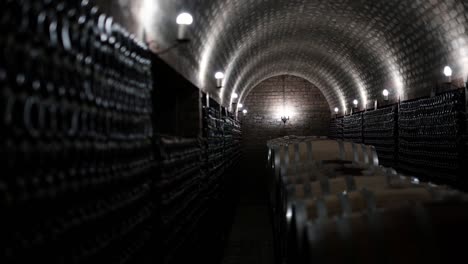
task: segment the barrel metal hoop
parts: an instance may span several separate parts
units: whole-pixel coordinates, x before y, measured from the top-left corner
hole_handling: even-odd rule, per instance
[[[295,158],[295,162],[299,163],[300,162],[299,147],[299,143],[294,143],[294,148]]]
[[[345,177],[346,183],[347,191],[355,191],[357,189],[354,177],[350,175],[346,175]]]
[[[280,151],[279,147],[275,147],[273,150],[272,154],[274,158],[275,174],[275,179],[279,179],[281,166],[280,156],[281,158]]]
[[[337,141],[337,142],[339,146],[339,156],[340,160],[345,160],[345,152],[344,141],[340,140]]]
[[[286,174],[289,164],[289,157],[288,146],[283,146],[283,155],[282,159],[283,159],[281,163],[281,175],[283,178]]]
[[[307,146],[308,160],[311,165],[313,162],[313,154],[312,149],[313,151],[312,141],[309,141],[307,142]]]
[[[370,162],[368,150],[367,146],[363,144],[361,144],[362,152],[363,152],[364,162],[365,164],[369,164]]]
[[[370,146],[371,150],[372,160],[374,166],[379,166],[379,160],[377,152],[375,147],[374,146]]]
[[[390,187],[392,186],[393,179],[397,178],[398,176],[398,174],[395,169],[391,168],[385,168],[386,171],[385,175],[386,173],[387,186]]]
[[[329,195],[330,193],[330,187],[329,178],[325,175],[319,178],[320,182],[321,191],[323,195]]]
[[[307,197],[313,197],[312,189],[310,183],[307,181],[305,181],[304,184],[304,192]]]
[[[338,198],[339,198],[342,211],[342,215],[343,217],[347,217],[351,215],[352,213],[352,208],[351,203],[350,203],[348,194],[345,192],[338,194]]]
[[[365,200],[366,200],[368,212],[371,214],[375,213],[377,210],[377,206],[376,199],[374,193],[365,188],[361,190],[361,193]]]
[[[299,245],[299,249],[303,247],[303,240],[304,242],[303,236],[305,233],[307,226],[307,220],[308,218],[307,213],[307,209],[305,203],[302,201],[296,201],[294,205],[294,218],[295,222],[296,232],[297,245]]]
[[[328,219],[328,212],[326,204],[323,198],[319,198],[316,200],[317,212],[318,217],[317,219],[318,221],[322,221]]]
[[[354,143],[352,143],[353,158],[355,163],[359,163],[360,159],[359,161],[359,157],[357,149],[357,145]]]
[[[295,163],[294,165],[295,169],[297,175],[299,172],[300,161],[299,148],[299,143],[294,143],[294,147]]]

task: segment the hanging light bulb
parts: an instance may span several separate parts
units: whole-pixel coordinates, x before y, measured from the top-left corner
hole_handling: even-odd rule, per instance
[[[358,100],[356,99],[352,101],[354,102],[353,103],[356,108],[358,104]]]
[[[245,115],[249,112],[245,109],[242,111],[244,115]]]
[[[243,104],[241,103],[239,103],[238,106],[239,109],[243,108]]]
[[[178,15],[176,20],[177,24],[182,25],[191,25],[193,22],[193,18],[191,14],[185,12]]]
[[[334,110],[337,115],[339,111],[339,108],[337,107],[335,107]]]
[[[215,74],[215,78],[218,79],[223,79],[224,77],[224,73],[222,72],[216,72]]]
[[[443,70],[445,76],[447,77],[451,77],[453,73],[452,69],[450,68],[452,67],[446,66],[445,65],[444,72]]]
[[[188,41],[187,32],[188,26],[192,24],[193,22],[193,16],[188,13],[183,13],[179,14],[176,19],[176,22],[179,26],[178,27],[178,41]]]
[[[215,78],[217,81],[217,87],[220,88],[222,87],[222,83],[225,75],[224,74],[223,72],[216,72],[215,74]]]
[[[232,95],[232,99],[237,99],[238,98],[238,94],[235,92],[233,92]]]
[[[447,82],[450,83],[451,81],[451,79],[453,72],[450,66],[445,66],[444,69],[443,74],[444,72],[444,74],[447,78]]]
[[[389,97],[389,91],[386,89],[384,89],[382,93],[384,97],[384,100],[387,101],[388,101]]]

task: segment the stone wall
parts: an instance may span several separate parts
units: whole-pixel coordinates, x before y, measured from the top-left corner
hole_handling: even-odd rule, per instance
[[[244,116],[241,114],[243,134],[243,143],[244,151],[251,152],[257,152],[265,150],[266,141],[270,139],[286,135],[327,135],[330,118],[330,108],[325,98],[318,88],[304,79],[292,76],[279,76],[266,80],[253,89],[244,102],[244,107],[248,110],[248,114]],[[283,103],[283,84],[284,84],[286,112],[290,119],[285,125],[281,120],[281,116]]]

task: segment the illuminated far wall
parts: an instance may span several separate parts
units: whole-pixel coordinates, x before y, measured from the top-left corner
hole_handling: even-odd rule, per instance
[[[243,124],[243,141],[244,149],[252,151],[262,151],[266,144],[266,140],[286,135],[327,135],[330,117],[330,108],[325,98],[318,88],[304,79],[298,77],[285,75],[271,78],[261,83],[251,91],[243,103],[245,109],[248,109],[248,114],[244,116],[240,114]],[[281,119],[282,114],[290,119],[284,125]],[[285,103],[283,108],[283,82],[285,86]]]

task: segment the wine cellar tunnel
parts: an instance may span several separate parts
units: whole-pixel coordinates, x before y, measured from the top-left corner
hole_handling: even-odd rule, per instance
[[[0,263],[189,263],[348,263],[451,263],[464,258],[464,240],[468,235],[468,118],[468,2],[464,0],[214,0],[210,1],[174,0],[0,0],[0,210]]]

